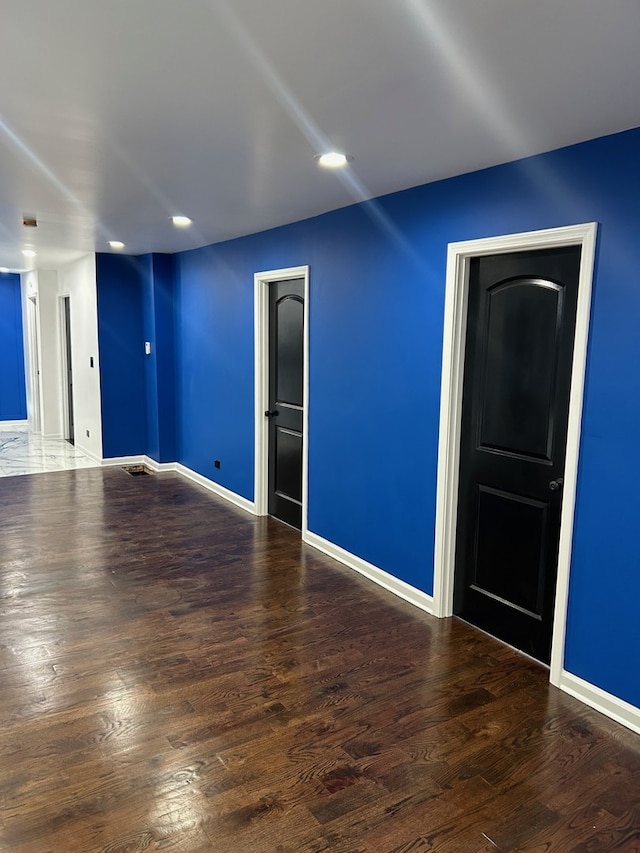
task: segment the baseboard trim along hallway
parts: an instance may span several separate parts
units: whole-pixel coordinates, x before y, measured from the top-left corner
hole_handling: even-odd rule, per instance
[[[104,853],[117,850],[306,852],[356,850],[371,853],[429,850],[475,853],[490,850],[627,850],[640,833],[640,813],[635,809],[640,760],[638,736],[550,684],[545,667],[458,619],[438,619],[368,580],[371,574],[387,583],[383,573],[357,571],[302,541],[298,531],[270,517],[253,516],[174,470],[138,478],[113,465],[53,472],[44,476],[0,478],[2,549],[0,748],[4,759],[0,790],[0,849],[7,852]]]
[[[415,606],[428,613],[433,615],[433,597],[421,591],[381,569],[316,534],[309,531],[304,538],[305,543],[314,547],[366,577],[375,583]]]
[[[563,670],[561,677],[560,686],[562,690],[583,702],[604,715],[640,734],[640,709],[628,703],[575,675]]]
[[[302,537],[303,541],[407,602],[429,614],[434,615],[433,597],[313,532],[307,531]],[[640,734],[640,709],[620,699],[568,672],[563,670],[560,682],[560,689],[611,719]],[[250,514],[255,515],[255,503],[222,486],[179,463],[160,463],[145,455],[127,457],[109,458],[102,461],[103,466],[145,465],[154,472],[174,471]]]

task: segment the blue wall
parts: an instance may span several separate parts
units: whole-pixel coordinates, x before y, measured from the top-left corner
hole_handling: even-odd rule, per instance
[[[156,274],[165,284],[161,309],[153,259],[126,283],[126,258],[98,262],[98,282],[106,455],[135,454],[147,447],[163,455],[161,434],[173,428],[177,460],[248,499],[253,499],[254,464],[253,275],[258,271],[310,264],[309,529],[427,593],[432,593],[435,496],[446,251],[448,242],[596,221],[599,225],[567,632],[566,669],[640,707],[640,681],[637,664],[640,630],[636,603],[640,598],[640,539],[637,535],[640,411],[640,291],[634,261],[640,235],[640,129],[532,158],[410,190],[284,227],[174,256],[173,278],[166,268]],[[165,346],[157,348],[155,392],[150,387],[140,343],[163,318]],[[116,386],[122,371],[128,371],[127,389]],[[125,397],[133,417],[121,417]]]
[[[96,274],[101,386],[103,454],[104,458],[145,454],[147,445],[147,396],[144,347],[143,262],[138,259],[120,255],[98,253],[96,257]]]
[[[23,420],[27,418],[26,393],[23,342],[23,329],[21,303],[20,276],[16,274],[0,274],[0,420]]]
[[[640,469],[637,435],[640,431],[640,293],[634,260],[640,234],[640,130],[635,130],[532,158],[410,190],[260,234],[180,254],[176,257],[178,425],[180,462],[251,500],[253,496],[253,274],[262,270],[310,264],[309,529],[428,593],[432,593],[436,466],[446,253],[448,242],[595,221],[600,222],[589,355],[568,624],[566,666],[570,671],[639,706],[637,657],[640,635],[636,604],[640,596],[640,540],[637,535],[636,483]],[[223,460],[220,472],[212,468],[213,457]]]
[[[147,433],[146,454],[159,462],[175,462],[177,457],[176,438],[175,356],[175,314],[173,293],[174,287],[173,255],[153,254],[139,258],[142,271],[144,340],[151,344],[151,354],[145,358],[145,372],[147,419]]]
[[[134,257],[117,254],[97,254],[96,258],[103,434],[103,454],[104,458],[139,455],[147,455],[160,462],[176,461],[175,337],[175,317],[173,256],[156,254]],[[151,353],[145,356],[144,341],[151,343]]]
[[[158,461],[160,449],[159,416],[157,377],[157,358],[156,347],[152,346],[151,353],[144,356],[146,424],[145,453]],[[138,343],[138,347],[142,349],[144,341],[154,343],[156,338],[155,322],[153,260],[152,254],[137,257],[141,272],[143,323],[143,337]]]

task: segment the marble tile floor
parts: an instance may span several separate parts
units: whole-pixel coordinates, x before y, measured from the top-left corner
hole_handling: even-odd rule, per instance
[[[99,465],[64,439],[47,437],[32,433],[26,426],[4,426],[0,421],[0,477],[22,475],[80,468],[99,467]]]

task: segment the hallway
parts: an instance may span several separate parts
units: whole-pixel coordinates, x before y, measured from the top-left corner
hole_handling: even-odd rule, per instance
[[[0,421],[0,477],[14,476],[54,471],[93,467],[100,466],[64,439],[45,437],[31,432],[27,426],[4,426]]]
[[[253,517],[172,473],[133,478],[120,468],[95,468],[0,480],[0,765],[0,848],[6,853],[111,853],[118,851],[309,853],[492,853],[496,851],[637,851],[640,839],[637,793],[640,783],[640,738],[548,684],[547,669],[456,619],[433,619],[301,542],[298,533],[272,519]]]

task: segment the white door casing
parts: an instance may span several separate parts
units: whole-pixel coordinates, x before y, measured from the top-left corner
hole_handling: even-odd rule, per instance
[[[255,422],[254,503],[256,516],[268,515],[268,420],[263,413],[268,409],[269,389],[269,285],[273,282],[297,278],[304,279],[304,357],[303,380],[303,448],[302,471],[302,522],[301,533],[304,540],[308,529],[308,415],[309,393],[309,266],[301,266],[255,273],[254,278],[254,332]]]
[[[68,372],[72,367],[68,359],[67,340],[67,334],[69,337],[69,349],[71,349],[71,327],[67,328],[65,309],[65,300],[69,298],[69,305],[71,311],[71,295],[66,292],[58,295],[58,315],[57,319],[60,332],[59,340],[60,346],[60,386],[62,417],[62,432],[63,438],[70,439],[71,413],[69,407]]]
[[[449,244],[447,260],[436,508],[434,563],[434,613],[442,618],[453,614],[453,601],[462,401],[470,259],[479,256],[566,246],[581,246],[581,255],[566,450],[550,672],[550,682],[559,687],[563,666],[569,581],[579,450],[597,224],[587,223],[578,225]]]
[[[43,392],[42,388],[39,316],[38,296],[29,296],[27,300],[28,317],[29,356],[32,411],[28,412],[28,419],[30,427],[35,433],[42,433],[42,406]]]

